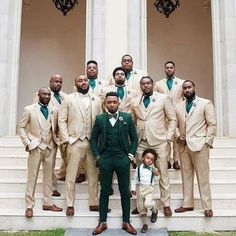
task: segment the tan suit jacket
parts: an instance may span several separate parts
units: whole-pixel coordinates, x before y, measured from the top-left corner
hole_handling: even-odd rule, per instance
[[[92,96],[93,94],[97,96],[102,97],[104,88],[109,86],[109,82],[105,80],[103,80],[99,78],[97,78],[96,81],[96,85],[94,89],[93,90],[90,86],[89,92]]]
[[[120,99],[119,111],[127,112],[131,113],[131,100],[137,96],[137,94],[136,90],[129,88],[125,86],[125,94],[123,99],[121,101]],[[104,103],[106,95],[109,92],[117,92],[117,87],[114,85],[110,85],[112,86],[107,87],[103,90],[103,94],[102,99],[103,103]]]
[[[86,118],[85,111],[84,107],[82,103],[78,92],[74,92],[66,96],[62,104],[62,106],[59,112],[59,118],[58,120],[60,133],[61,143],[70,142],[68,143],[72,144],[80,138],[82,134],[82,132],[86,123]],[[89,94],[89,97],[91,101],[92,107],[92,125],[93,125],[96,115],[102,113],[102,109],[101,100],[98,96]]]
[[[216,128],[216,122],[215,111],[212,103],[210,100],[201,98],[197,96],[194,101],[191,109],[188,115],[186,112],[186,101],[183,101],[176,106],[176,113],[177,117],[178,127],[176,131],[176,135],[177,139],[180,135],[186,135],[186,142],[190,150],[195,152],[202,150],[205,144],[212,146],[213,141],[215,136]],[[184,145],[179,143],[179,150],[180,152],[184,150]]]
[[[180,79],[176,77],[174,77],[173,81],[173,85],[171,90],[169,90],[166,83],[167,79],[165,78],[156,82],[155,85],[155,91],[159,92],[160,93],[166,94],[172,99],[172,103],[174,106],[175,107],[177,103],[178,103],[184,100],[182,89],[182,85],[184,81],[185,80]]]
[[[173,140],[174,133],[176,128],[176,117],[174,109],[170,99],[167,95],[154,92],[151,98],[151,102],[147,108],[144,107],[143,102],[142,95],[138,96],[132,100],[132,112],[136,121],[137,126],[137,130],[139,143],[145,132],[145,134],[148,142],[150,146],[158,145],[167,141],[168,140]],[[168,128],[166,128],[166,118],[169,122]]]
[[[18,126],[18,133],[23,143],[29,150],[33,150],[35,148],[40,144],[41,140],[41,131],[42,123],[44,118],[40,110],[40,104],[36,103],[25,107],[22,119],[19,121]],[[57,135],[58,133],[58,123],[57,121],[58,117],[58,113],[57,109],[51,106],[48,106],[49,110],[49,118],[51,119],[52,129],[53,138],[54,142],[58,144],[59,140]]]

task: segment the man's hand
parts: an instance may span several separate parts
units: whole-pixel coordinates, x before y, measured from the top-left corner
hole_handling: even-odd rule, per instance
[[[152,172],[155,176],[158,176],[160,174],[158,169],[154,168],[153,167]]]
[[[136,196],[134,195],[136,195],[136,191],[131,191],[132,195]]]
[[[185,135],[180,135],[177,139],[177,143],[186,144],[186,139]]]
[[[68,142],[64,142],[66,143],[61,144],[61,148],[62,152],[66,152],[66,150],[68,146]]]
[[[100,157],[101,156],[96,156],[95,158],[96,164],[95,165],[97,169],[99,166],[99,162],[98,164]]]

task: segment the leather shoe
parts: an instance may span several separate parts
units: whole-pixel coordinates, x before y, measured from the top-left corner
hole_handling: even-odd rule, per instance
[[[182,213],[188,211],[192,211],[195,209],[191,207],[181,207],[174,210],[176,211],[174,212],[178,213]]]
[[[66,216],[73,216],[74,214],[74,207],[67,207],[66,214]]]
[[[59,197],[61,196],[61,192],[60,194],[57,190],[53,190],[52,196]]]
[[[210,208],[210,210],[205,210],[204,213],[206,217],[212,217],[213,216],[213,212]]]
[[[92,235],[96,235],[101,233],[105,230],[107,229],[107,223],[99,223],[92,233]]]
[[[129,223],[125,222],[123,222],[122,225],[122,229],[129,233],[129,234],[136,235],[137,233],[137,232],[133,226]]]
[[[139,214],[139,212],[137,208],[135,208],[135,209],[131,211],[131,215],[132,214],[134,215]]]
[[[164,212],[164,214],[167,218],[168,217],[172,216],[172,212],[170,207],[168,206],[163,208]]]
[[[54,204],[49,206],[43,205],[43,210],[51,211],[58,212],[64,210],[62,208],[58,207]]]
[[[171,164],[169,160],[167,163],[167,169],[171,169]]]
[[[79,177],[76,178],[76,183],[81,183],[85,181],[86,181],[86,177],[85,174],[79,174]]]
[[[94,205],[90,205],[92,206],[89,206],[89,210],[91,211],[95,211],[98,212],[99,210],[99,206]],[[109,209],[108,207],[107,212],[110,213],[111,211],[110,207]]]
[[[58,180],[63,181],[65,181],[65,177],[62,177],[58,178]]]
[[[34,217],[33,216],[33,209],[31,208],[27,208],[25,212],[25,217],[30,218]]]
[[[145,223],[142,227],[140,232],[142,233],[146,233],[148,229],[148,225],[146,224]]]
[[[158,211],[154,212],[152,212],[151,217],[151,222],[154,223],[155,223],[157,219]]]
[[[178,170],[182,169],[181,168],[181,167],[178,161],[175,161],[173,164],[173,169]]]

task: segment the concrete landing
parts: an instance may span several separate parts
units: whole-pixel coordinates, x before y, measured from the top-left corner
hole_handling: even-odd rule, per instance
[[[92,234],[93,229],[83,229],[73,228],[70,228],[66,229],[64,236],[91,236]],[[168,228],[151,229],[150,227],[146,234],[144,234],[140,232],[140,229],[135,229],[138,231],[137,235],[148,236],[167,236],[169,235],[167,229]],[[121,229],[108,229],[104,231],[99,235],[104,236],[125,236],[131,235],[127,233],[127,232]]]

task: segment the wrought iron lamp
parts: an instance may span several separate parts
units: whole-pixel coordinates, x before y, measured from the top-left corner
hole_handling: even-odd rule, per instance
[[[180,0],[156,0],[154,3],[154,5],[159,12],[162,13],[168,18],[170,14],[174,11],[175,11],[176,8],[180,6]]]
[[[65,15],[71,10],[78,4],[78,0],[52,0],[58,10],[62,11],[63,15]]]

